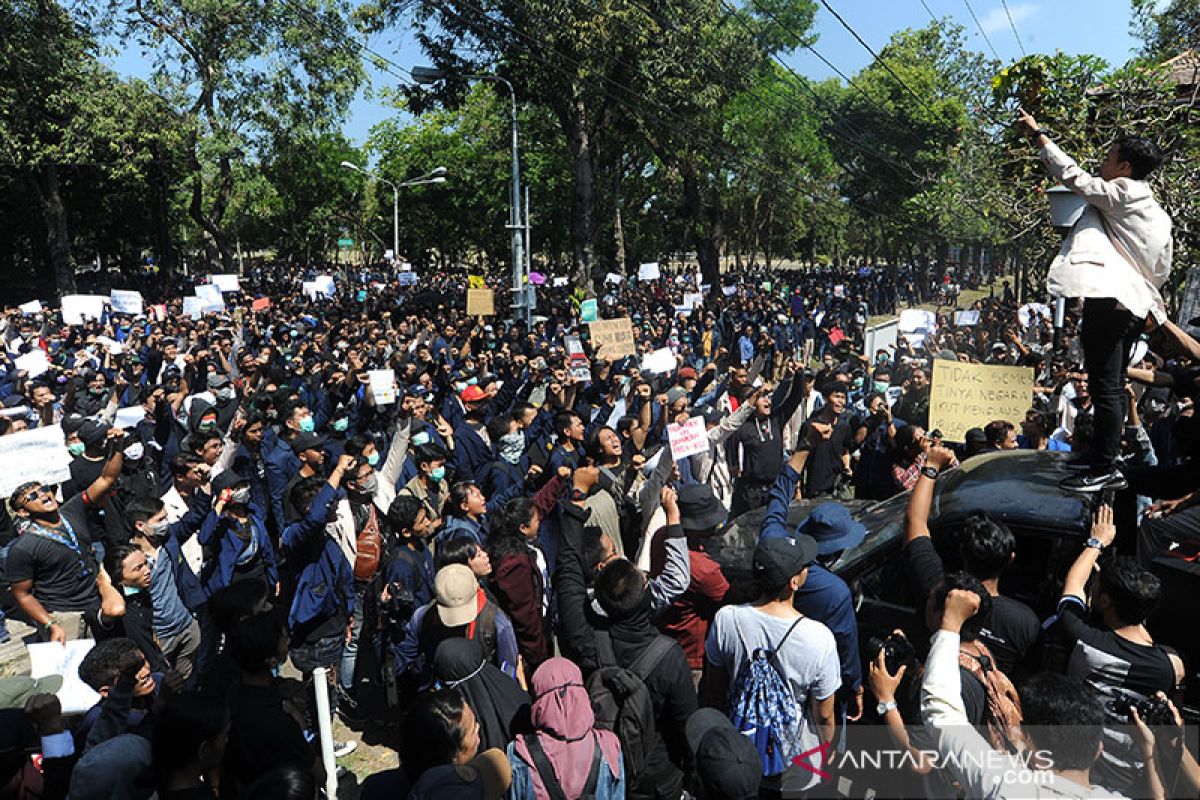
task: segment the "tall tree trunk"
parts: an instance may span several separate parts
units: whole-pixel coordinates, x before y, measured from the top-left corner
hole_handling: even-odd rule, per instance
[[[615,271],[622,276],[627,275],[625,237],[623,227],[622,212],[621,186],[623,175],[623,155],[618,160],[614,170],[613,187],[613,233],[615,249]]]
[[[55,282],[55,287],[59,295],[73,293],[76,289],[75,275],[71,262],[71,247],[66,210],[62,200],[59,174],[57,165],[50,164],[37,168],[33,182],[40,200],[42,213],[46,227],[47,241]]]
[[[683,208],[685,217],[690,221],[691,234],[696,251],[703,281],[715,286],[720,284],[720,255],[723,236],[722,214],[716,200],[711,203],[705,204],[699,178],[694,163],[685,159],[680,165],[680,173],[683,180],[684,196]]]
[[[593,267],[595,259],[595,212],[596,204],[595,165],[591,142],[586,125],[586,111],[582,99],[577,98],[573,104],[568,122],[568,142],[574,169],[574,187],[572,203],[572,237],[574,284],[581,288],[592,289],[594,285]]]

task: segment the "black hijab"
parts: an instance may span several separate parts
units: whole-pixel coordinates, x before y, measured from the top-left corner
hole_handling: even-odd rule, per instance
[[[504,750],[517,734],[531,732],[529,696],[515,681],[486,659],[482,646],[476,641],[455,637],[446,639],[438,646],[434,659],[434,673],[442,686],[458,688],[468,701],[480,724],[480,751],[495,747]]]

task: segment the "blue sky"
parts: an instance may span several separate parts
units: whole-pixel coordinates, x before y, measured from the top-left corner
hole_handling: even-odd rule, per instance
[[[1121,64],[1133,55],[1138,43],[1129,33],[1130,0],[1007,0],[1008,10],[1027,52],[1092,53],[1114,64]],[[931,12],[939,18],[950,17],[965,28],[969,47],[992,56],[985,34],[1001,60],[1009,63],[1022,55],[1001,0],[899,0],[830,0],[830,4],[877,52],[895,31],[928,25]],[[818,10],[815,26],[818,37],[815,49],[850,76],[870,63],[870,55],[823,6]],[[369,98],[364,91],[354,102],[342,129],[350,139],[362,144],[373,125],[397,112],[377,98]],[[425,62],[409,30],[397,29],[370,38],[368,46],[406,69]],[[107,59],[121,73],[144,77],[150,72],[150,60],[133,48]],[[834,73],[815,56],[804,50],[785,58],[797,71],[816,79],[832,78]],[[367,66],[374,92],[398,84],[397,76]],[[980,24],[971,18],[968,1]]]

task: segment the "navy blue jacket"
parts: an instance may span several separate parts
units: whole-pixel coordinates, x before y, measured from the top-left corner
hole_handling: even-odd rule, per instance
[[[857,690],[862,680],[858,641],[858,628],[851,591],[843,580],[815,562],[809,567],[807,579],[795,595],[794,604],[798,611],[826,625],[833,633],[837,642],[844,690]],[[787,524],[787,512],[801,476],[789,464],[785,464],[782,472],[772,488],[759,539],[791,537]]]
[[[295,632],[299,626],[310,627],[337,616],[340,610],[348,618],[354,613],[354,578],[352,568],[340,546],[325,533],[326,522],[339,501],[344,495],[344,491],[326,483],[320,489],[302,519],[287,526],[282,536],[282,549],[289,567],[297,571],[296,587],[288,618],[289,629]]]
[[[205,593],[209,598],[214,593],[232,582],[236,561],[244,548],[244,543],[234,532],[231,519],[223,515],[218,516],[215,511],[210,511],[201,528],[199,535],[201,545],[206,551],[203,580]],[[263,510],[251,503],[248,507],[250,511],[250,520],[264,564],[264,571],[272,590],[279,579],[275,551],[266,529]]]
[[[301,466],[298,458],[293,452],[289,444],[272,429],[266,430],[259,450],[266,469],[266,482],[269,495],[271,513],[275,524],[281,532],[286,520],[283,507],[283,496],[289,482],[298,472]],[[252,476],[243,475],[246,479]]]

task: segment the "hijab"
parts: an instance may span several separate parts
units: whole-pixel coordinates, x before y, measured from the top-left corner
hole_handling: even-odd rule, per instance
[[[459,688],[479,720],[481,738],[480,751],[492,748],[505,749],[515,735],[529,730],[530,701],[528,695],[515,681],[486,659],[482,645],[477,641],[452,636],[438,645],[434,658],[435,676],[444,688]]]
[[[621,756],[619,741],[613,732],[596,729],[593,710],[579,667],[569,659],[554,657],[543,663],[534,673],[531,683],[535,699],[531,709],[531,720],[539,741],[566,796],[570,798],[578,798],[585,787],[592,762],[594,743],[599,743],[603,759],[615,777],[620,770]],[[548,794],[536,769],[530,769],[536,798],[547,798]],[[534,763],[525,741],[521,737],[514,746],[517,753],[528,765]]]

